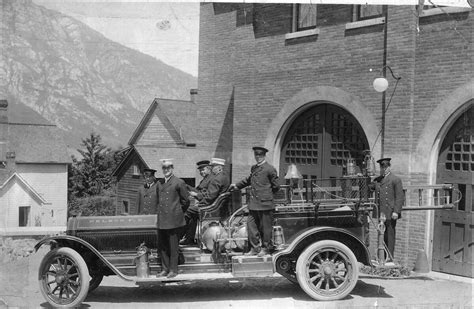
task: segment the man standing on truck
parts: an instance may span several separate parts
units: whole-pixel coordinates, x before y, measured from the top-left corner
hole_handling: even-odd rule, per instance
[[[375,189],[375,201],[379,207],[379,216],[383,214],[386,218],[385,225],[384,242],[386,243],[390,256],[386,262],[393,262],[392,259],[394,255],[395,241],[395,229],[397,220],[401,218],[401,211],[404,200],[404,193],[401,179],[393,174],[391,171],[391,158],[383,158],[376,161],[380,166],[380,176],[374,179]]]
[[[137,207],[137,214],[157,214],[157,200],[156,187],[157,179],[155,178],[155,174],[156,170],[148,168],[143,169],[143,176],[145,181],[144,185],[139,187],[138,192],[136,203]]]
[[[183,239],[180,241],[179,245],[191,245],[195,243],[194,239],[196,231],[197,223],[199,216],[199,208],[197,200],[195,203],[188,208],[185,214],[186,226]],[[201,197],[206,193],[209,185],[212,178],[212,174],[209,160],[203,160],[196,163],[198,171],[203,178],[201,180],[199,184],[196,188],[188,187],[191,196],[196,198]]]
[[[249,252],[245,255],[257,255],[261,257],[270,253],[273,248],[272,241],[272,228],[274,207],[273,194],[279,190],[278,177],[276,169],[265,160],[265,156],[268,151],[266,148],[257,146],[253,148],[256,164],[252,166],[250,175],[236,184],[231,184],[231,189],[242,189],[250,185],[250,197],[248,205],[249,213],[247,221],[247,227],[249,242],[251,247]]]
[[[173,174],[174,168],[172,159],[162,159],[162,167],[164,178],[159,183],[157,187],[158,203],[157,228],[158,228],[158,250],[162,263],[162,272],[156,277],[166,276],[169,278],[177,277],[178,271],[179,237],[182,227],[186,224],[184,214],[189,206],[189,193],[186,185],[184,181]]]

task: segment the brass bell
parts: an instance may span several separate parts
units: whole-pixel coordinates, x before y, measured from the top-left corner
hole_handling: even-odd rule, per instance
[[[298,170],[296,165],[292,163],[288,167],[287,172],[284,178],[287,179],[301,179],[303,178],[301,174]]]

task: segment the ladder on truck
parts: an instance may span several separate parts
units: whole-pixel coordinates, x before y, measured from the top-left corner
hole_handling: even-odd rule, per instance
[[[405,202],[402,208],[402,211],[424,210],[432,210],[451,209],[462,199],[462,193],[451,184],[436,184],[434,185],[408,185],[404,187],[405,198]]]

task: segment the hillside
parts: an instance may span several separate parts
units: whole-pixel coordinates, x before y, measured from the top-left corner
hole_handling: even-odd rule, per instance
[[[77,148],[81,140],[86,137],[93,131],[101,135],[105,144],[112,147],[125,146],[132,133],[144,113],[155,97],[175,99],[189,99],[189,90],[197,85],[197,79],[152,57],[126,47],[112,41],[77,20],[55,11],[36,5],[30,0],[2,0],[0,72],[0,97],[16,104],[23,104],[31,108],[64,131],[66,139],[72,148]]]

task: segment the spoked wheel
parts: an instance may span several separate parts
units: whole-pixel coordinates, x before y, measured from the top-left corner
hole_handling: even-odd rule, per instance
[[[102,274],[99,274],[91,276],[91,280],[89,282],[89,287],[88,292],[92,292],[94,290],[99,286],[103,279],[103,275]]]
[[[354,254],[347,246],[339,242],[330,240],[319,241],[311,245],[302,252],[297,261],[296,268],[296,274],[300,287],[311,297],[317,300],[326,301],[341,299],[348,295],[353,289],[358,279],[359,274],[358,263]]]
[[[71,248],[64,247],[52,250],[44,257],[40,265],[39,272],[39,283],[41,292],[45,298],[53,307],[64,308],[76,307],[86,298],[89,287],[89,274],[87,266],[81,255]]]

